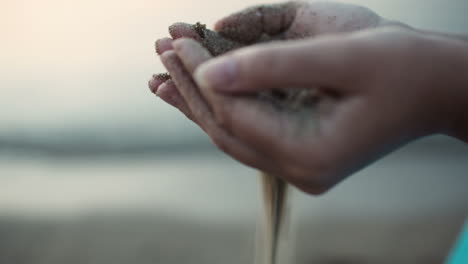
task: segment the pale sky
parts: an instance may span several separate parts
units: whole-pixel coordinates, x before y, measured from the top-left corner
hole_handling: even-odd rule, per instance
[[[107,127],[111,129],[144,126],[148,133],[157,133],[163,130],[171,134],[186,122],[177,112],[156,99],[147,89],[147,81],[153,73],[160,72],[163,68],[154,52],[154,41],[158,38],[167,36],[167,27],[172,23],[178,21],[195,22],[199,20],[211,25],[218,16],[249,5],[249,1],[236,1],[231,4],[213,9],[208,6],[218,1],[198,1],[196,5],[191,1],[125,0],[79,0],[1,0],[0,17],[0,34],[2,38],[0,45],[0,134],[6,130],[28,130],[42,127],[62,129],[71,126],[95,126],[97,130]]]

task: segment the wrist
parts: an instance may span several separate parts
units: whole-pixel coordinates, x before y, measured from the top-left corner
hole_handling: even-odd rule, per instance
[[[431,78],[433,81],[433,89],[440,90],[435,94],[440,96],[442,113],[443,125],[443,133],[460,139],[468,143],[468,43],[461,41],[457,39],[436,34],[428,37],[437,45],[439,51],[435,50],[440,56],[436,56],[432,62],[436,71],[434,71]]]

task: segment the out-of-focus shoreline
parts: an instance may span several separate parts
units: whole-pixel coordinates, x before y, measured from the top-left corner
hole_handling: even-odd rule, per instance
[[[27,148],[13,151],[6,149],[0,150],[0,263],[47,264],[96,264],[159,263],[163,264],[196,263],[224,263],[228,264],[252,263],[255,222],[259,207],[259,186],[256,172],[232,160],[210,144],[200,142],[201,148],[191,145],[156,149],[152,152],[120,150],[90,151],[46,151]],[[463,143],[443,137],[425,139],[402,148],[354,175],[323,196],[315,197],[296,191],[292,194],[290,246],[293,263],[337,264],[341,263],[378,264],[438,264],[443,262],[468,212],[468,200],[466,195],[468,147]]]
[[[0,138],[0,157],[12,155],[17,156],[24,156],[64,158],[64,157],[75,158],[79,158],[93,156],[108,156],[115,157],[156,155],[160,154],[169,155],[191,155],[194,153],[201,153],[210,154],[219,152],[206,135],[197,135],[191,138],[170,138],[158,137],[158,141],[140,141],[138,137],[134,138],[125,137],[118,142],[107,142],[98,138],[79,140],[75,139],[68,141],[64,138],[58,139],[29,140],[10,138]],[[444,151],[446,155],[466,155],[468,147],[466,144],[455,139],[443,136],[432,136],[409,143],[411,144],[401,147],[398,151],[420,155],[433,155],[437,152]]]

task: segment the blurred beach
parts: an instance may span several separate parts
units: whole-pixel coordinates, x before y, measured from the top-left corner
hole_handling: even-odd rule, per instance
[[[0,180],[0,263],[200,263],[252,263],[256,221],[260,204],[256,172],[231,160],[213,148],[190,153],[129,155],[55,156],[1,155],[0,162],[2,173]],[[459,142],[443,138],[431,138],[409,145],[351,177],[329,193],[319,197],[312,197],[294,190],[290,207],[291,215],[288,242],[284,247],[293,263],[441,263],[448,252],[468,212],[468,198],[466,193],[468,164],[468,147]]]
[[[256,220],[260,205],[257,172],[234,161],[216,149],[202,132],[180,114],[150,93],[146,83],[152,74],[164,71],[154,52],[154,40],[167,35],[167,26],[176,21],[195,22],[200,21],[210,26],[220,17],[250,5],[267,2],[246,0],[222,2],[211,0],[195,1],[105,0],[101,1],[43,0],[2,0],[0,12],[0,167],[0,264],[94,264],[159,263],[164,264],[197,263],[253,263]],[[453,139],[436,135],[410,144],[354,175],[323,196],[315,197],[292,191],[290,230],[284,250],[291,263],[341,264],[346,263],[425,263],[443,263],[468,213],[468,146]],[[383,16],[426,29],[459,32],[468,29],[468,1],[418,0],[410,1],[358,0],[350,2],[367,6]]]

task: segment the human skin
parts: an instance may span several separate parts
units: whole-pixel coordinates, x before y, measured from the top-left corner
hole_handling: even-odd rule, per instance
[[[443,133],[468,141],[468,78],[465,73],[468,68],[468,44],[460,38],[442,34],[433,34],[411,29],[404,25],[365,14],[374,22],[350,30],[330,28],[331,35],[324,29],[319,31],[316,20],[305,29],[303,22],[300,29],[315,37],[291,41],[256,45],[238,50],[214,59],[202,46],[193,40],[183,39],[170,43],[161,58],[174,79],[155,90],[159,93],[177,91],[180,108],[205,131],[222,150],[245,164],[283,178],[304,191],[313,194],[322,194],[349,175],[411,140],[436,133]],[[267,103],[251,99],[251,94],[270,89],[285,89],[289,87],[320,87],[326,95],[318,103],[316,116],[296,116],[276,111]],[[347,9],[338,4],[325,11],[340,10],[337,19],[342,15],[344,21],[355,12],[342,12]],[[234,15],[217,23],[218,31],[230,20],[247,19]],[[295,16],[294,22],[302,16]]]
[[[262,5],[249,8],[233,14],[218,21],[215,25],[215,30],[225,37],[235,41],[244,42],[240,45],[247,45],[255,43],[265,34],[274,39],[297,39],[318,36],[324,34],[355,31],[360,29],[395,24],[403,24],[382,18],[367,8],[348,4],[328,2],[316,2],[296,1],[273,5]],[[165,83],[155,76],[149,83],[151,90],[166,102],[178,108],[188,117],[193,120],[192,114],[172,81]],[[190,38],[201,41],[198,35],[189,24],[175,23],[169,29],[172,38],[159,39],[156,43],[156,50],[159,55],[172,48],[172,40],[180,38]]]

